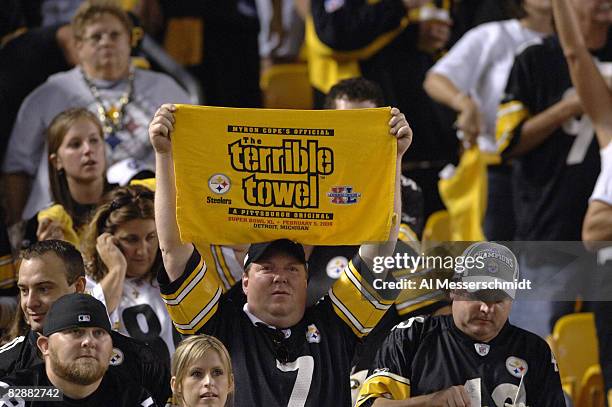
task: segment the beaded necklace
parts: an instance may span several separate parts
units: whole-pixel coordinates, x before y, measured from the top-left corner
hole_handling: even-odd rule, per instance
[[[128,88],[120,97],[117,104],[110,104],[108,111],[104,106],[104,104],[98,89],[94,83],[88,78],[82,68],[80,70],[82,76],[96,102],[97,106],[98,117],[103,127],[103,130],[106,136],[116,133],[121,128],[125,107],[131,100],[132,98],[134,79],[134,69],[130,66],[128,78]]]

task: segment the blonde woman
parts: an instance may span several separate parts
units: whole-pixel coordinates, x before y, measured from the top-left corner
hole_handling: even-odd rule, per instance
[[[171,369],[171,386],[173,393],[173,405],[181,407],[205,406],[220,407],[233,405],[232,398],[234,387],[233,373],[230,359],[227,349],[217,338],[206,335],[197,335],[186,338],[177,348],[173,357]]]

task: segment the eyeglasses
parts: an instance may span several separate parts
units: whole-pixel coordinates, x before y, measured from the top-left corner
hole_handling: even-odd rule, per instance
[[[91,44],[92,45],[96,45],[103,41],[103,37],[108,37],[111,42],[116,42],[126,34],[122,31],[112,31],[108,32],[97,32],[90,35],[86,37],[82,37],[82,40]]]

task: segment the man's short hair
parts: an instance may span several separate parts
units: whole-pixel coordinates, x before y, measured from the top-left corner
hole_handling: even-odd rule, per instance
[[[42,257],[45,253],[54,253],[64,263],[66,278],[69,285],[74,284],[79,277],[85,277],[85,271],[83,259],[81,253],[71,244],[65,241],[59,240],[44,240],[33,244],[20,252],[20,259],[25,260],[29,260]]]
[[[82,40],[86,27],[94,21],[98,19],[104,14],[108,14],[112,15],[118,19],[127,31],[128,34],[131,38],[133,25],[131,20],[127,14],[116,0],[87,0],[81,4],[73,18],[71,23],[75,39]]]
[[[384,97],[381,87],[376,83],[361,77],[356,77],[343,80],[339,82],[331,88],[326,97],[324,105],[324,109],[335,109],[336,100],[341,99],[347,99],[351,101],[370,101],[374,103],[376,107],[381,107],[385,105]]]

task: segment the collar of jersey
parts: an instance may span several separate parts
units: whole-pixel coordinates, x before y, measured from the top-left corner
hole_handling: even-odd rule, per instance
[[[248,308],[248,303],[244,303],[243,310],[245,313],[249,318],[254,326],[256,326],[256,323],[260,323],[272,329],[280,329],[266,323],[250,312]],[[291,335],[291,329],[281,329],[281,330],[284,335],[285,339],[289,338]]]

